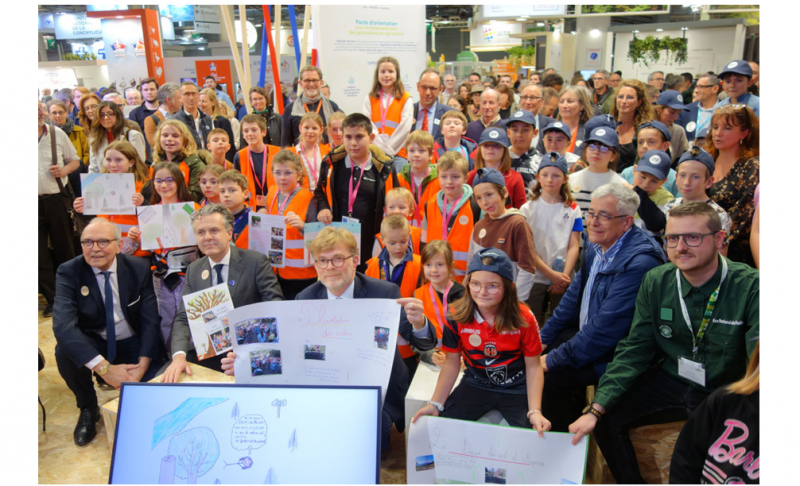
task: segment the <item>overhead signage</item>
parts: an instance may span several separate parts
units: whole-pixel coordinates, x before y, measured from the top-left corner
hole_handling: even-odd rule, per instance
[[[67,39],[78,39],[99,38],[103,36],[101,25],[101,20],[96,18],[88,18],[85,13],[71,14],[73,13],[64,13],[54,15],[55,33],[56,38],[60,40]]]

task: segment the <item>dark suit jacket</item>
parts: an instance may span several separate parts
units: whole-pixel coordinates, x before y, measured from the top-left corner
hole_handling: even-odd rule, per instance
[[[453,108],[441,103],[437,102],[434,112],[434,120],[429,119],[429,122],[432,126],[431,134],[435,141],[437,139],[441,136],[440,121],[441,117],[445,112],[454,110]],[[420,110],[419,102],[414,103],[415,122],[412,126],[412,132],[416,126],[416,121],[419,116]]]
[[[234,308],[256,303],[279,300],[283,300],[283,295],[273,271],[266,256],[260,253],[250,250],[241,249],[231,244],[230,265],[228,275],[228,287]],[[183,295],[187,295],[211,287],[212,282],[211,269],[208,256],[204,256],[189,265],[186,274]],[[172,329],[170,357],[179,351],[188,352],[194,348],[182,299]],[[201,278],[204,270],[210,270],[206,279]]]
[[[197,133],[195,122],[182,108],[175,114],[168,118],[182,121],[186,125],[193,136],[198,149],[205,149],[209,132],[212,130],[212,119],[208,116],[198,110],[200,117],[200,124],[201,134]]]
[[[82,367],[97,355],[98,351],[91,343],[86,334],[93,331],[101,331],[106,328],[105,305],[96,277],[92,269],[82,255],[60,265],[57,272],[53,319],[53,329],[58,345],[78,367]],[[156,360],[159,356],[160,319],[149,262],[145,259],[122,254],[117,254],[117,272],[118,290],[122,311],[128,323],[140,339],[140,355]],[[84,286],[90,291],[85,296],[81,290]]]
[[[409,381],[408,370],[396,346],[395,355],[384,403],[384,408],[391,417],[400,433],[404,427],[404,399],[409,387]],[[400,290],[398,286],[385,281],[368,277],[360,273],[356,273],[355,278],[354,299],[375,299],[380,298],[397,299],[401,297]],[[423,338],[419,338],[413,335],[413,327],[409,322],[403,308],[400,319],[399,334],[414,347],[423,351],[433,349],[437,341],[433,325],[428,325],[429,334]],[[328,299],[327,289],[322,283],[318,281],[296,296],[296,300],[323,300]],[[369,321],[364,323],[369,326]]]
[[[549,117],[542,115],[536,115],[537,127],[535,127],[539,130],[538,137],[538,142],[536,148],[537,152],[541,154],[545,153],[543,142],[543,135],[542,131],[547,125],[556,121],[554,118]]]

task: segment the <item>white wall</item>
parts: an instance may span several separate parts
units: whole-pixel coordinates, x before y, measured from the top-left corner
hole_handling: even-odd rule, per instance
[[[616,33],[616,42],[614,70],[621,70],[623,74],[623,79],[635,78],[645,82],[649,73],[659,70],[669,73],[689,72],[695,74],[709,71],[720,72],[729,61],[742,58],[744,46],[744,25],[704,29],[691,29],[686,32],[688,52],[686,64],[671,64],[664,62],[664,51],[659,63],[648,66],[641,64],[633,65],[627,56],[629,44],[633,37],[633,33]],[[659,37],[682,37],[682,30],[666,31],[660,32],[640,32],[637,36],[653,35]]]
[[[108,69],[106,65],[100,66],[83,66],[74,68],[77,77],[84,87],[90,88],[95,87],[99,89],[101,87],[107,87],[110,83],[108,73]]]
[[[575,55],[575,70],[606,69],[610,69],[611,63],[611,54],[608,39],[612,37],[612,33],[607,32],[610,25],[610,17],[579,17],[577,23],[577,29]],[[586,66],[586,50],[590,48],[602,48],[602,67]],[[600,36],[594,37],[589,33],[594,29],[600,30]]]

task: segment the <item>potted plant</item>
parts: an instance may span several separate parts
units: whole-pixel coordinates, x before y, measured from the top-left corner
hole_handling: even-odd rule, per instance
[[[666,35],[662,40],[653,36],[647,36],[644,38],[635,38],[629,43],[628,59],[635,64],[643,64],[649,67],[651,63],[657,63],[661,57],[661,50],[666,51],[665,59],[671,63],[684,64],[687,60],[687,42],[685,38],[672,38]]]
[[[535,46],[531,46],[524,48],[520,46],[516,46],[505,50],[508,54],[508,60],[515,70],[519,70],[524,65],[530,66],[535,64],[535,58],[536,50]]]

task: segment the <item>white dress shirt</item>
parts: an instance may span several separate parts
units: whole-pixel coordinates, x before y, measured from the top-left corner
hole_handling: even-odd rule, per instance
[[[122,310],[119,294],[119,290],[117,268],[117,259],[115,258],[111,266],[108,270],[110,273],[111,286],[113,298],[113,306],[115,326],[115,332],[116,340],[119,341],[132,337],[135,333],[132,328],[127,322]],[[91,267],[94,273],[99,287],[102,301],[105,302],[105,277],[98,268]],[[85,365],[87,368],[92,369],[104,360],[103,355],[98,355]],[[96,332],[105,340],[107,340],[107,331],[104,327],[102,331]]]
[[[215,262],[209,257],[208,261],[210,265],[211,277],[212,282],[212,286],[214,286],[227,282],[229,273],[229,266],[231,251],[229,249],[225,256],[224,256],[220,262]],[[218,264],[223,264],[222,274],[223,280],[219,282],[217,277],[217,273],[214,267]]]

